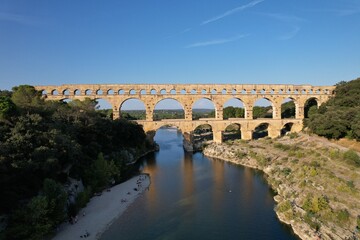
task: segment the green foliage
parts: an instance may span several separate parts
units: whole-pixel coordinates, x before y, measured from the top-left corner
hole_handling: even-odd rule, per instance
[[[314,219],[314,215],[311,213],[306,213],[304,217],[304,221],[313,229],[316,231],[318,231],[319,230],[321,226],[319,222],[318,222]]]
[[[292,170],[290,168],[286,167],[282,169],[282,173],[286,176],[290,174]]]
[[[283,103],[281,106],[281,118],[295,118],[295,103],[292,101],[288,101],[290,102]]]
[[[359,167],[360,165],[360,158],[358,154],[354,151],[353,150],[349,150],[345,152],[344,151],[343,158],[343,159],[348,163],[357,167]]]
[[[278,205],[277,206],[277,210],[280,212],[285,212],[291,209],[291,205],[290,201],[287,200],[282,202]]]
[[[12,101],[10,97],[6,96],[0,96],[0,120],[3,119],[7,118],[14,114],[16,110],[16,106],[15,105]]]
[[[313,159],[310,163],[310,166],[317,168],[321,166],[321,165],[318,161],[314,160]]]
[[[84,208],[87,204],[92,196],[92,191],[91,187],[88,187],[84,189],[84,191],[79,193],[76,198],[76,212],[82,208]]]
[[[254,106],[253,109],[253,117],[254,119],[261,118],[272,118],[272,106],[262,107],[258,106]]]
[[[99,153],[99,154],[96,160],[91,164],[89,168],[85,173],[85,181],[94,191],[95,192],[102,190],[105,186],[109,185],[112,176],[115,175],[118,171],[113,161],[109,161],[105,160],[102,153]]]
[[[15,211],[15,213],[11,215],[9,226],[6,233],[8,239],[42,239],[45,235],[49,234],[56,225],[64,221],[66,217],[65,210],[67,199],[67,195],[63,189],[62,185],[51,179],[45,179],[43,186],[43,194],[33,197],[27,205]]]
[[[31,107],[36,107],[42,104],[43,102],[41,99],[41,92],[36,91],[34,87],[33,86],[25,85],[22,85],[15,87],[12,89],[13,91],[11,99],[14,104],[20,108],[29,111]]]
[[[330,149],[329,154],[330,158],[336,160],[336,159],[340,159],[341,157],[341,153],[339,149]]]
[[[335,96],[323,105],[317,110],[308,110],[308,119],[304,123],[308,126],[311,131],[321,136],[333,139],[337,139],[347,137],[355,139],[359,141],[360,139],[360,78],[348,82],[344,82],[336,85]]]
[[[347,210],[348,209],[343,209],[339,211],[338,211],[336,215],[338,222],[343,223],[345,223],[349,221],[350,214],[349,213]]]
[[[55,101],[43,101],[40,93],[30,86],[13,87],[13,92],[0,91],[0,191],[2,195],[0,199],[0,214],[10,214],[14,211],[9,232],[19,239],[26,235],[31,236],[28,229],[36,229],[33,236],[39,236],[48,231],[47,223],[52,227],[64,219],[66,211],[65,203],[67,197],[62,188],[67,179],[68,174],[77,179],[83,179],[88,183],[87,190],[92,185],[97,190],[108,184],[110,180],[120,181],[126,170],[127,157],[119,157],[123,151],[133,149],[134,157],[145,151],[148,146],[143,128],[137,123],[119,119],[114,121],[110,119],[108,112],[95,110],[96,100],[87,99],[83,101],[75,100],[68,103]],[[84,202],[91,195],[91,191],[84,193],[79,202]],[[39,217],[31,212],[40,207],[44,212],[38,211]],[[36,218],[46,219],[46,224],[38,219],[32,219],[26,215],[32,215]],[[33,199],[21,209],[18,205],[29,200]],[[90,176],[96,178],[95,182],[86,179]],[[22,230],[16,225],[24,226]],[[41,239],[41,237],[34,237],[34,239]]]
[[[242,159],[246,156],[248,155],[244,152],[239,150],[238,149],[235,153],[235,155],[238,159]]]
[[[67,195],[63,188],[64,187],[60,184],[51,179],[46,179],[44,180],[43,189],[43,194],[46,198],[48,202],[49,210],[48,215],[50,220],[51,219],[52,220],[54,224],[59,224],[66,219],[66,215],[64,211],[67,201]]]
[[[303,204],[302,208],[309,213],[314,214],[315,214],[323,210],[329,209],[329,201],[327,197],[323,195],[321,196],[308,196],[305,200],[304,204]]]
[[[295,132],[291,133],[290,133],[287,135],[291,138],[290,139],[298,138],[299,136],[299,134]]]
[[[6,233],[8,239],[29,239],[34,240],[43,239],[43,237],[51,231],[52,227],[52,222],[49,218],[48,213],[50,209],[49,202],[45,196],[37,196],[32,199],[26,206],[16,211],[11,217],[9,226]]]
[[[289,145],[284,144],[280,143],[276,143],[275,142],[274,147],[280,149],[284,151],[287,151],[291,149],[291,146]]]
[[[233,118],[244,118],[244,108],[243,108],[228,106],[223,109],[223,115],[224,119]]]

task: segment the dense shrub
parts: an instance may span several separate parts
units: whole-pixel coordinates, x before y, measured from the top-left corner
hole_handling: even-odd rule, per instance
[[[308,127],[311,131],[321,136],[333,139],[337,139],[347,137],[355,139],[359,141],[360,139],[360,78],[347,82],[342,82],[336,85],[335,96],[330,99],[330,100],[319,107],[319,109],[312,109],[312,112],[308,114],[309,118],[304,120],[304,125]]]

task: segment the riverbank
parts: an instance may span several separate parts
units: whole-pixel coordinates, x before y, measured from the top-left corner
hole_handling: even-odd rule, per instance
[[[65,223],[60,226],[53,240],[63,240],[80,239],[85,238],[91,240],[98,239],[101,235],[111,224],[114,221],[123,214],[126,210],[143,192],[149,188],[150,184],[150,177],[146,174],[141,174],[109,189],[104,191],[98,196],[94,196],[90,201],[85,208],[81,209],[74,224]]]
[[[207,156],[217,158],[234,163],[261,170],[265,173],[268,182],[277,195],[274,198],[277,203],[275,210],[280,221],[290,225],[295,233],[302,239],[352,239],[355,234],[359,239],[360,235],[356,230],[358,216],[360,212],[360,167],[356,159],[356,154],[323,138],[301,134],[295,134],[277,139],[261,139],[254,141],[231,141],[221,144],[213,143],[205,147],[203,153]]]

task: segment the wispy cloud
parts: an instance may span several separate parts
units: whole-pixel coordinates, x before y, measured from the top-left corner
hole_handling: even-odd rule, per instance
[[[360,13],[360,8],[355,8],[351,9],[315,9],[305,10],[311,12],[316,12],[331,13],[338,16],[342,17],[345,16],[349,16],[353,15],[358,14]]]
[[[307,20],[303,18],[291,15],[287,15],[278,13],[259,13],[264,16],[265,16],[278,20],[286,22],[306,22]]]
[[[192,30],[192,28],[187,28],[182,31],[171,35],[165,37],[165,39],[172,38],[178,36],[179,36],[188,32]]]
[[[312,12],[326,13],[330,13],[337,16],[342,17],[350,16],[352,15],[359,14],[360,12],[360,6],[358,5],[356,6],[348,7],[344,8],[344,7],[335,8],[331,8],[313,9],[303,9],[303,11]]]
[[[224,13],[207,20],[202,22],[201,25],[204,25],[221,19],[228,16],[244,10],[248,8],[254,7],[256,5],[264,1],[265,0],[256,0],[249,3],[232,9],[227,11]]]
[[[279,40],[283,40],[283,41],[292,39],[293,38],[297,35],[301,28],[297,26],[293,26],[293,29],[287,33],[279,37]]]
[[[0,12],[0,21],[3,21],[12,22],[24,25],[35,25],[39,23],[33,19],[30,18],[26,16],[18,14],[14,14],[10,13]]]
[[[251,34],[241,34],[243,35],[238,35],[234,37],[229,38],[217,39],[212,40],[208,41],[194,43],[187,46],[184,47],[186,48],[202,47],[212,45],[216,45],[223,44],[236,41],[243,38],[247,37]]]

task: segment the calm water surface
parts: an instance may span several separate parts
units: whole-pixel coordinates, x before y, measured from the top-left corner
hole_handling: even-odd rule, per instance
[[[251,169],[231,164],[218,160],[209,159],[200,153],[192,154],[185,153],[182,146],[182,135],[173,128],[158,129],[155,139],[160,144],[160,151],[144,159],[140,167],[142,171],[151,175],[151,184],[150,189],[137,199],[119,219],[104,234],[100,240],[124,239],[128,240],[147,239],[162,240],[222,239],[272,239],[276,240],[287,239],[297,239],[288,227],[278,221],[275,214],[273,196],[261,173]]]

